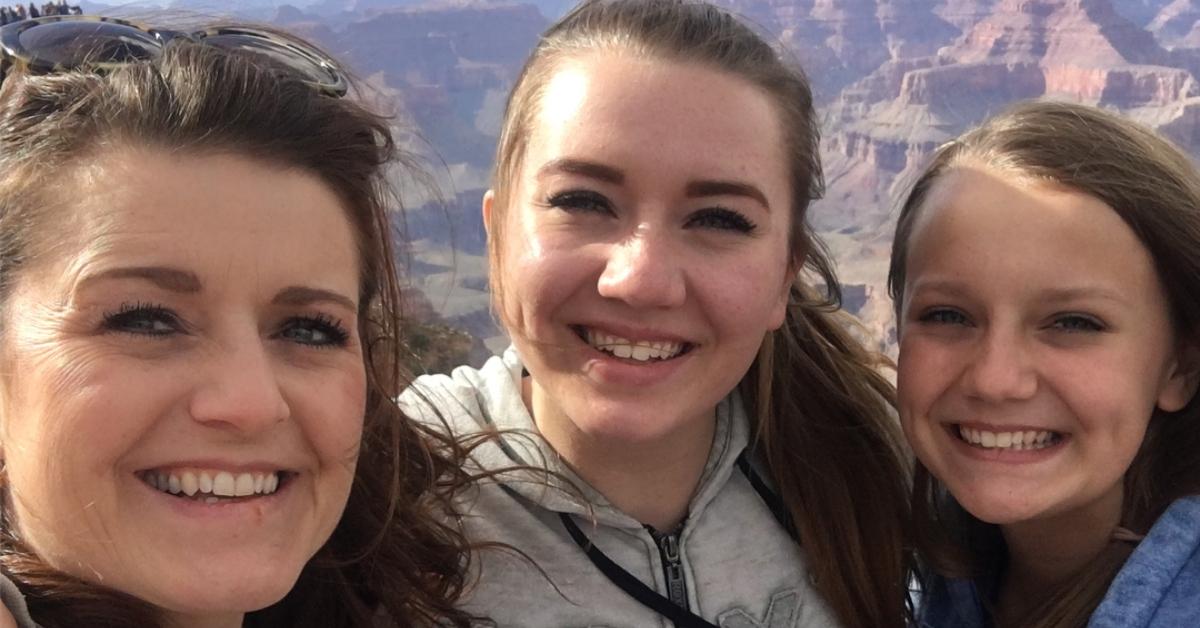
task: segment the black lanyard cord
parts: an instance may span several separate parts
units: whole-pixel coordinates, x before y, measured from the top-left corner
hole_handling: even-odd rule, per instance
[[[575,543],[581,548],[592,563],[615,585],[643,605],[670,620],[676,628],[720,628],[701,617],[677,605],[667,597],[649,587],[612,560],[591,542],[568,513],[558,513],[563,525]],[[796,531],[783,500],[771,490],[753,468],[746,449],[737,458],[737,466],[747,478],[755,491],[768,507],[779,524],[798,542]]]
[[[755,470],[749,458],[750,448],[746,448],[737,459],[736,464],[750,482],[753,488],[770,510],[777,521],[798,545],[799,539],[794,523],[782,498],[770,488]]]
[[[652,589],[614,562],[595,546],[567,513],[559,513],[562,523],[574,541],[585,553],[590,560],[610,581],[643,605],[668,619],[678,628],[720,628],[714,624],[691,612],[680,607],[663,595]]]

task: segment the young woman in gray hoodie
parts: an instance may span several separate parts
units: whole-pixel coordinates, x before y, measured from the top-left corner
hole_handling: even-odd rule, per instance
[[[476,464],[497,474],[465,499],[463,524],[473,541],[505,545],[474,554],[475,587],[462,604],[502,626],[540,627],[759,626],[880,628],[905,624],[908,573],[904,539],[907,475],[887,381],[875,369],[879,361],[846,331],[831,261],[804,218],[821,188],[817,129],[809,86],[801,71],[746,25],[709,3],[656,0],[595,0],[579,5],[545,33],[516,82],[504,116],[492,188],[483,202],[495,307],[514,345],[480,369],[460,368],[449,376],[423,376],[403,399],[410,412],[447,417],[458,435],[499,433],[498,438],[476,449]]]

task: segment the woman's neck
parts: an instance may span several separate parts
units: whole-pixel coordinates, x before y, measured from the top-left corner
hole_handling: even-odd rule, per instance
[[[164,613],[164,625],[170,628],[240,628],[243,624],[245,614],[238,612],[224,614],[199,616],[174,613]]]
[[[1061,515],[1022,522],[1001,527],[1008,551],[1008,563],[1001,581],[997,603],[997,614],[1001,620],[1023,617],[1051,591],[1069,580],[1101,553],[1106,545],[1111,542],[1114,529],[1119,525],[1123,498],[1123,488],[1118,484],[1116,488],[1091,504]],[[1001,621],[1000,626],[1012,623]]]
[[[676,431],[650,442],[631,443],[625,440],[597,438],[583,432],[553,407],[544,392],[527,376],[523,381],[524,398],[542,435],[562,458],[579,476],[617,508],[642,523],[662,532],[673,529],[686,517],[690,501],[697,488],[711,449],[715,430],[715,408],[708,420],[689,421],[686,429]]]

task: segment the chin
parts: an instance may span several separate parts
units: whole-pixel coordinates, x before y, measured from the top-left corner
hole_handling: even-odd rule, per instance
[[[678,432],[684,426],[682,422],[664,420],[664,414],[650,411],[643,405],[638,407],[624,409],[617,407],[608,409],[602,413],[587,411],[573,420],[577,428],[595,439],[633,444],[654,442]]]
[[[283,599],[293,588],[300,573],[300,568],[290,569],[273,568],[268,564],[253,565],[230,565],[219,570],[224,573],[215,575],[212,569],[190,574],[176,573],[174,582],[160,582],[168,586],[159,586],[143,595],[133,594],[169,612],[191,615],[214,615],[252,612],[272,605]]]
[[[976,489],[974,492],[964,493],[970,497],[964,500],[957,497],[962,492],[954,492],[959,503],[966,511],[976,518],[986,523],[1003,526],[1015,524],[1035,518],[1038,514],[1037,510],[1027,503],[1014,503],[1011,495],[1000,497],[989,498]]]

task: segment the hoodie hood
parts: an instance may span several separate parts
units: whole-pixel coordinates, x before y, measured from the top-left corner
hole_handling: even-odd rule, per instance
[[[642,528],[642,524],[618,509],[576,474],[541,435],[522,398],[523,364],[515,348],[511,347],[502,355],[489,359],[482,368],[459,367],[449,375],[422,375],[397,400],[407,414],[441,431],[446,431],[459,438],[487,435],[494,436],[474,449],[471,457],[476,471],[494,473],[492,481],[546,509],[595,519],[597,523],[622,528]],[[736,391],[718,405],[713,443],[696,492],[689,505],[689,513],[699,512],[716,496],[734,468],[737,457],[749,442],[749,424],[739,396]]]

